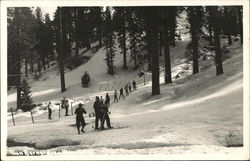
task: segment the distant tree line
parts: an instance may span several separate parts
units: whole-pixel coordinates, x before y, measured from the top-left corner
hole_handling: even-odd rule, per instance
[[[91,43],[98,42],[98,47],[104,47],[105,55],[105,61],[107,65],[107,73],[112,74],[116,73],[114,65],[117,48],[120,48],[120,54],[123,54],[123,69],[128,69],[128,61],[132,61],[135,71],[142,64],[147,63],[148,71],[152,71],[152,95],[160,94],[159,79],[159,56],[164,55],[165,77],[165,83],[172,83],[171,69],[170,46],[176,46],[176,40],[180,36],[177,30],[177,19],[181,13],[186,12],[188,21],[190,25],[189,31],[191,36],[191,46],[193,66],[193,74],[199,73],[199,53],[199,40],[203,35],[207,35],[209,41],[215,48],[215,53],[216,75],[222,74],[223,70],[220,39],[221,34],[227,35],[229,45],[233,44],[232,36],[240,36],[241,45],[243,42],[243,32],[242,15],[243,11],[242,6],[191,6],[187,7],[175,6],[163,6],[147,7],[58,7],[52,21],[48,14],[43,15],[40,7],[35,8],[22,7],[8,8],[8,87],[14,86],[17,90],[17,102],[20,100],[20,90],[22,78],[31,74],[37,77],[42,74],[42,70],[50,69],[50,62],[56,60],[59,64],[61,76],[64,76],[64,68],[65,64],[73,59],[78,60],[80,48],[92,49]],[[66,91],[65,80],[61,78],[61,83],[65,85],[61,92]],[[129,53],[130,59],[126,59]],[[145,54],[141,53],[146,50]],[[17,107],[21,106],[17,103]]]

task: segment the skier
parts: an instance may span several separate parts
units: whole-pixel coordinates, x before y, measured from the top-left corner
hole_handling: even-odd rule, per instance
[[[121,88],[120,90],[119,101],[122,95],[123,99],[125,99],[125,98],[123,94],[123,88]]]
[[[136,90],[136,83],[134,79],[132,83],[133,83],[133,90]]]
[[[101,105],[99,99],[98,95],[97,97],[96,95],[96,99],[93,106],[95,113],[95,130],[98,130],[98,123],[100,119],[101,121]]]
[[[128,87],[130,92],[132,92],[132,90],[130,82],[129,81]]]
[[[65,116],[68,116],[68,111],[69,105],[68,100],[66,100],[64,106],[66,111],[65,112]]]
[[[114,96],[114,102],[117,101],[118,103],[118,95],[116,90],[115,89]]]
[[[128,88],[128,84],[127,82],[124,88],[126,93],[126,97],[127,96],[129,95]]]
[[[76,117],[76,122],[78,133],[79,135],[80,133],[80,125],[82,125],[81,133],[82,131],[84,134],[84,131],[85,133],[84,128],[86,124],[84,119],[83,114],[87,114],[87,113],[83,107],[83,104],[79,103],[79,104],[75,111]]]
[[[51,119],[52,111],[51,106],[51,102],[49,102],[47,108],[48,106],[48,119],[50,119],[51,121],[52,117]]]
[[[105,120],[107,125],[107,126],[109,129],[113,128],[112,126],[111,128],[109,115],[110,113],[108,107],[108,103],[106,100],[101,110],[102,115],[101,126],[101,130],[105,130],[104,126]]]
[[[108,93],[106,93],[106,100],[109,107],[110,104],[110,95],[109,97]]]
[[[102,96],[101,95],[99,102],[100,100],[100,104],[103,105],[104,104],[104,100]]]

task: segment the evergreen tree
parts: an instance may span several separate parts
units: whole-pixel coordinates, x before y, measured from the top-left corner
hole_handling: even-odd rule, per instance
[[[175,40],[176,32],[177,23],[176,18],[178,15],[178,11],[177,13],[178,9],[177,6],[169,6],[168,8],[167,6],[168,16],[169,22],[172,22],[170,23],[169,24],[169,31],[170,41],[169,41],[172,46],[176,46]]]
[[[102,26],[103,22],[103,16],[102,7],[91,7],[90,11],[92,24],[92,29],[96,29],[96,33],[95,34],[96,40],[100,41],[99,42],[99,48],[102,47],[102,40],[103,26],[102,28],[103,24]]]
[[[213,31],[213,27],[212,29],[213,25],[213,21],[212,12],[212,7],[210,6],[206,6],[205,8],[205,12],[204,19],[205,17],[204,23],[205,21],[204,26],[205,27],[206,27],[209,33],[209,40],[210,44],[213,44],[213,33],[212,35]]]
[[[21,70],[24,59],[26,65],[29,57],[33,54],[32,49],[36,43],[35,39],[34,38],[34,27],[35,21],[34,16],[32,13],[31,9],[27,7],[17,7],[15,8],[8,8],[8,15],[7,20],[8,24],[7,28],[8,36],[8,87],[15,86],[16,86],[17,90],[17,107],[21,106],[20,105],[20,97],[21,93],[20,89],[21,77]],[[26,70],[26,75],[27,73],[27,68]]]
[[[138,8],[136,7],[131,7],[129,8],[130,12],[130,15],[128,19],[129,29],[129,45],[130,55],[132,59],[134,62],[134,69],[137,69],[138,67],[138,54],[142,51],[143,47],[143,40],[142,42],[143,36],[142,23],[142,19],[139,15],[138,12]]]
[[[65,32],[63,32],[62,22],[61,7],[59,7],[57,8],[58,14],[58,21],[57,19],[58,27],[58,35],[57,33],[58,37],[58,41],[57,44],[59,59],[60,74],[61,88],[61,92],[67,91],[66,90],[65,84],[64,71],[64,56],[65,52],[63,50],[63,45],[64,45],[63,41],[63,37],[65,34]]]
[[[23,110],[24,112],[29,111],[31,110],[32,104],[33,102],[31,96],[31,92],[30,88],[32,87],[30,87],[25,79],[23,79],[21,84],[20,93],[20,103],[18,107],[16,108]]]
[[[160,21],[161,30],[163,30],[164,44],[164,57],[165,75],[165,83],[172,83],[171,68],[170,51],[170,42],[171,38],[170,29],[171,24],[176,22],[177,21],[173,19],[172,15],[173,10],[171,8],[173,7],[162,7],[158,9]],[[176,19],[176,16],[175,17]],[[175,30],[174,31],[175,33]]]
[[[240,36],[241,42],[241,46],[243,43],[243,22],[242,24],[243,19],[242,16],[243,18],[242,13],[243,15],[243,10],[242,6],[238,6],[236,7],[237,11],[237,20],[238,24],[237,22],[239,29]]]
[[[44,26],[45,24],[44,40],[44,47],[45,47],[44,51],[45,55],[47,58],[47,65],[49,69],[49,66],[50,68],[49,63],[50,56],[54,57],[53,51],[54,49],[53,42],[54,44],[54,35],[52,25],[52,23],[50,19],[49,14],[45,14],[45,22]]]
[[[123,69],[128,69],[127,64],[127,48],[126,44],[127,36],[126,38],[127,30],[128,30],[127,27],[128,12],[128,8],[126,7],[115,7],[114,18],[115,26],[117,31],[118,43],[120,49],[121,47],[121,54],[123,54]]]
[[[226,7],[225,5],[224,9],[224,13],[223,17],[224,15],[224,21],[222,21],[226,23],[223,23],[224,30],[225,34],[229,35],[228,36],[228,45],[231,45],[232,43],[231,31],[230,27],[233,25],[232,22],[232,15],[231,15],[232,13],[227,5]]]
[[[218,10],[218,7],[214,6],[212,7],[212,11],[214,19],[213,27],[214,31],[215,47],[215,59],[216,71],[216,75],[223,74],[223,68],[221,55],[223,54],[221,54],[220,37],[220,33],[221,33],[220,29],[221,25],[220,27],[220,22]]]
[[[191,6],[187,8],[188,14],[188,20],[191,26],[190,33],[191,31],[192,43],[191,41],[192,45],[193,61],[193,74],[198,73],[199,71],[199,66],[198,62],[199,54],[198,56],[199,50],[198,52],[199,43],[199,39],[202,33],[203,19],[203,7],[199,6],[194,6],[196,7]]]
[[[106,52],[106,58],[105,60],[107,64],[107,68],[108,66],[107,72],[110,74],[114,74],[114,65],[115,50],[116,52],[115,45],[115,35],[113,29],[113,24],[111,16],[111,12],[109,7],[107,7],[105,13],[105,18],[104,23],[105,27],[104,34],[104,44]]]

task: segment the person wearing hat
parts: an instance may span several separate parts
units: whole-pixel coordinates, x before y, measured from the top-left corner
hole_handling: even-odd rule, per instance
[[[83,105],[84,104],[80,103],[79,104],[75,111],[76,117],[76,122],[78,133],[79,135],[80,133],[80,125],[82,125],[81,133],[82,131],[84,134],[84,131],[85,133],[84,128],[86,124],[84,119],[83,114],[87,114],[87,113],[83,107]]]
[[[100,120],[101,122],[101,104],[98,96],[97,95],[94,103],[93,106],[95,113],[95,130],[98,130],[98,125]]]

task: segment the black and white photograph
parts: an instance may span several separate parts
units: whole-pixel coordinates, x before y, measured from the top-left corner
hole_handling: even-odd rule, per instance
[[[76,1],[23,1],[2,1],[1,12],[1,146],[1,159],[6,160],[24,160],[28,159],[37,160],[52,160],[56,159],[77,160],[149,159],[249,159],[249,1],[241,0],[230,3],[204,3],[175,1],[174,3],[147,1],[139,1],[135,3],[120,1],[94,1],[90,2]]]

